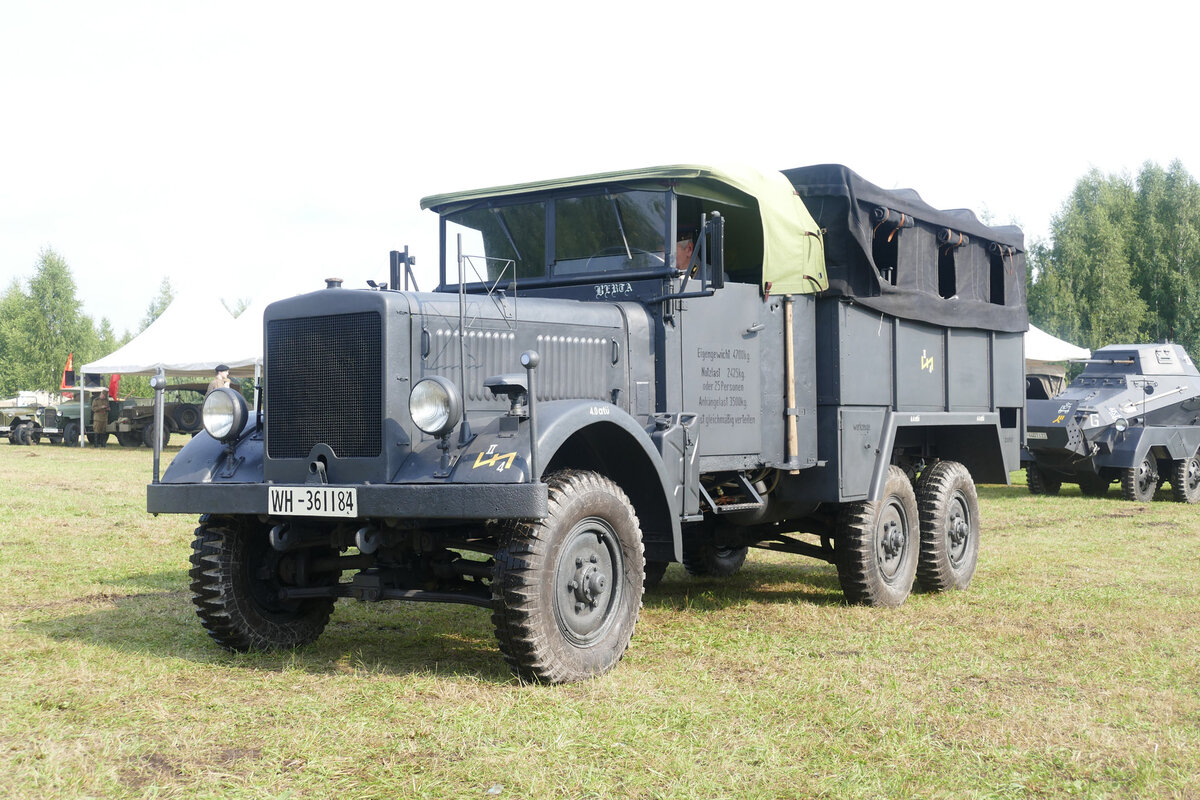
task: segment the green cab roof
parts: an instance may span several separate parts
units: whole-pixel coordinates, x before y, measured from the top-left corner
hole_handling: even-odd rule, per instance
[[[601,184],[631,189],[674,189],[678,194],[741,206],[756,204],[761,219],[763,240],[763,285],[773,294],[799,294],[820,292],[828,288],[821,231],[789,180],[780,172],[761,172],[743,167],[718,167],[691,165],[672,165],[548,180],[429,196],[421,199],[421,207],[443,215],[464,209],[482,200],[500,197],[531,194]]]

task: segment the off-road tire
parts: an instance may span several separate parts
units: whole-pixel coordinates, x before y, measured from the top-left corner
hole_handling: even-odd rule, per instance
[[[577,681],[601,675],[616,666],[627,650],[640,612],[644,581],[644,551],[639,522],[627,495],[612,481],[591,471],[566,470],[549,475],[547,516],[542,520],[515,523],[503,533],[495,558],[492,620],[500,650],[509,666],[522,680],[554,684]]]
[[[895,607],[902,605],[910,594],[916,572],[920,547],[919,513],[914,490],[906,474],[898,466],[889,466],[883,497],[880,501],[862,501],[846,504],[839,515],[835,550],[839,581],[848,602],[861,605]]]
[[[1155,461],[1149,457],[1145,457],[1138,465],[1122,470],[1121,481],[1123,499],[1138,502],[1150,502],[1153,498],[1158,485],[1158,475]]]
[[[142,443],[147,447],[154,448],[154,425],[152,424],[142,429],[141,438]],[[169,444],[171,433],[164,424],[162,447],[165,449]]]
[[[1032,464],[1026,467],[1027,483],[1028,489],[1031,494],[1053,496],[1058,495],[1063,481],[1050,478],[1036,465]]]
[[[14,430],[14,444],[27,446],[32,444],[31,435],[31,427],[29,423],[21,423]]]
[[[646,590],[657,587],[661,582],[669,565],[669,562],[663,561],[653,561],[647,560],[645,566],[645,571],[643,585]]]
[[[1200,450],[1191,456],[1174,462],[1171,481],[1172,487],[1172,496],[1175,501],[1192,504],[1200,502]]]
[[[941,461],[924,471],[916,488],[920,520],[920,550],[917,568],[917,580],[925,591],[964,590],[968,588],[977,564],[980,538],[980,520],[977,490],[969,471],[959,462]]]
[[[185,404],[177,407],[174,411],[173,417],[176,425],[180,431],[187,432],[191,432],[198,431],[201,426],[201,416],[199,408],[195,405],[191,404]]]
[[[748,547],[737,547],[733,548],[720,546],[711,541],[705,541],[692,548],[685,548],[683,564],[687,572],[694,576],[728,577],[737,573],[743,566],[748,553]]]
[[[143,444],[141,435],[133,431],[122,431],[116,433],[116,437],[120,446],[130,448],[139,447]]]
[[[1078,483],[1081,493],[1085,496],[1095,498],[1105,498],[1109,493],[1111,481],[1101,475],[1083,474],[1078,476]]]
[[[286,601],[278,599],[279,589],[284,585],[278,576],[279,554],[270,545],[267,526],[252,518],[214,516],[203,520],[195,532],[190,571],[192,598],[202,624],[212,638],[227,650],[243,652],[294,648],[315,641],[326,626],[334,606],[333,597]],[[337,580],[331,573],[329,580]]]
[[[63,431],[62,444],[69,446],[77,446],[79,442],[79,436],[80,434],[78,422],[68,422],[64,427]]]

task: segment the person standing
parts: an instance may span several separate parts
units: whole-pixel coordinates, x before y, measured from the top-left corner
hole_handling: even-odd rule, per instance
[[[218,388],[226,388],[230,387],[232,382],[228,375],[229,367],[223,364],[216,366],[215,372],[215,376],[210,382],[206,390],[206,396]]]
[[[93,444],[97,447],[106,447],[108,437],[107,426],[110,406],[108,392],[106,388],[96,394],[91,403],[91,408],[93,416]]]

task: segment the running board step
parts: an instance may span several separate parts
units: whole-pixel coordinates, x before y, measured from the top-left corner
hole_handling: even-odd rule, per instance
[[[722,504],[717,503],[702,484],[699,487],[701,495],[714,514],[724,514],[761,509],[765,506],[766,502],[752,486],[743,473],[738,473],[735,478],[743,495],[750,498],[749,502]]]

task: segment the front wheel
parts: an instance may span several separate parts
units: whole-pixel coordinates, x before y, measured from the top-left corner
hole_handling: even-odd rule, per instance
[[[1174,500],[1191,504],[1200,502],[1200,450],[1189,457],[1173,462],[1172,489],[1172,495]]]
[[[279,598],[280,589],[291,584],[284,576],[305,572],[289,560],[303,557],[316,551],[284,554],[272,549],[269,540],[269,527],[254,520],[238,517],[211,517],[196,528],[189,574],[194,605],[205,629],[223,647],[232,651],[256,651],[292,648],[315,641],[324,629],[332,613],[334,602],[332,597],[285,601]],[[326,580],[336,580],[336,573],[324,575]]]
[[[694,576],[728,577],[737,573],[743,566],[748,554],[748,547],[732,547],[718,544],[709,538],[691,548],[685,547],[683,564],[687,572]]]
[[[1136,466],[1122,470],[1122,496],[1127,500],[1139,502],[1148,502],[1152,500],[1158,484],[1158,474],[1154,460],[1147,456]]]
[[[878,501],[863,501],[847,504],[839,515],[836,545],[838,577],[848,602],[864,605],[895,607],[902,605],[910,593],[916,572],[920,545],[918,508],[913,487],[903,469],[889,465],[883,498]]]
[[[1027,485],[1029,492],[1034,495],[1041,495],[1054,496],[1059,494],[1062,482],[1047,476],[1045,472],[1035,464],[1031,464],[1026,467]]]
[[[958,462],[942,461],[924,472],[917,488],[921,540],[916,579],[926,591],[964,590],[970,585],[978,559],[980,527],[978,496],[972,477],[966,467]]]
[[[79,442],[80,430],[78,422],[70,422],[64,426],[62,441],[66,446],[77,446]]]
[[[549,475],[547,516],[543,520],[517,523],[503,536],[495,558],[492,619],[500,649],[510,667],[522,680],[552,683],[577,681],[604,674],[619,662],[629,645],[642,604],[644,553],[639,521],[625,493],[612,481],[594,472],[568,470]]]
[[[1084,473],[1078,476],[1078,482],[1081,492],[1084,496],[1096,498],[1105,498],[1108,494],[1110,485],[1110,481],[1101,475],[1097,474]]]

